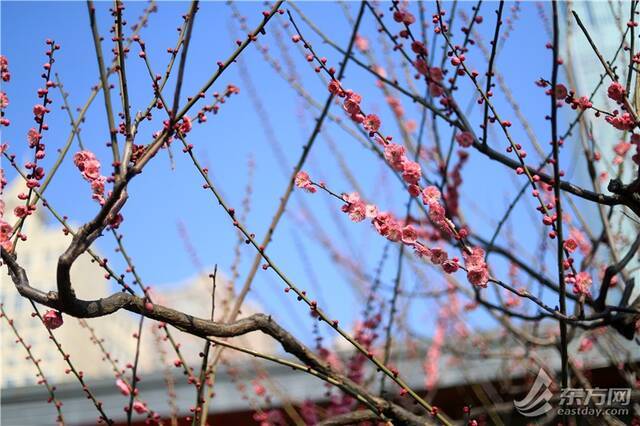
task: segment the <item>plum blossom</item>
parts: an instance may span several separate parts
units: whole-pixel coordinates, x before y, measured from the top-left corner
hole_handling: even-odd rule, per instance
[[[179,129],[183,134],[185,134],[191,131],[192,127],[192,123],[191,118],[185,115],[182,119],[182,123],[180,124]]]
[[[403,243],[411,245],[416,243],[418,236],[416,229],[412,226],[410,225],[406,225],[402,230],[402,241]]]
[[[614,116],[609,116],[605,117],[605,120],[614,127],[619,130],[626,131],[630,131],[634,129],[636,125],[633,119],[629,113],[623,113],[625,114]]]
[[[9,71],[7,58],[3,55],[0,55],[0,75],[3,81],[7,82],[10,81],[11,75]]]
[[[415,16],[405,9],[399,9],[401,10],[396,10],[393,15],[393,19],[397,22],[399,23],[403,23],[407,25],[410,25],[414,23],[416,19]]]
[[[27,140],[30,148],[32,148],[36,147],[39,143],[42,137],[42,136],[36,129],[32,128],[28,131],[27,136]]]
[[[563,244],[564,249],[570,253],[573,253],[576,249],[578,246],[577,242],[574,240],[570,238],[566,240],[565,240]]]
[[[8,107],[9,103],[9,99],[5,92],[4,91],[0,91],[0,110],[2,110]]]
[[[367,218],[374,219],[378,214],[378,207],[372,204],[367,204],[365,209],[366,213],[365,213]]]
[[[33,108],[33,112],[34,114],[37,118],[41,118],[47,111],[46,107],[45,106],[40,104],[36,104]]]
[[[464,131],[459,133],[455,136],[456,141],[463,147],[468,147],[472,145],[474,140],[473,136],[470,132]]]
[[[116,385],[119,389],[122,394],[126,396],[130,395],[130,389],[128,385],[121,379],[117,379],[116,381]]]
[[[442,267],[445,272],[450,274],[455,273],[459,269],[459,265],[456,260],[452,259],[448,259],[442,263]]]
[[[435,248],[431,248],[430,251],[430,258],[431,262],[438,265],[443,263],[444,262],[448,259],[448,255],[446,251],[441,248],[437,247]]]
[[[399,241],[402,236],[402,231],[401,226],[398,222],[393,216],[393,215],[387,212],[382,212],[377,215],[373,221],[373,224],[378,233],[391,241]]]
[[[296,187],[303,189],[310,193],[316,193],[316,188],[311,182],[308,173],[304,172],[305,171],[301,171],[296,174],[295,181]]]
[[[48,310],[43,316],[43,321],[45,326],[50,330],[58,328],[63,324],[63,320],[62,315],[59,311],[52,310]]]
[[[96,200],[99,204],[103,205],[105,201],[104,196],[105,184],[108,179],[100,174],[100,163],[91,151],[84,150],[76,153],[73,158],[74,163],[78,169],[82,174],[83,178],[91,184],[92,193],[92,198]]]
[[[589,253],[591,249],[591,244],[588,239],[584,234],[584,233],[577,228],[571,226],[569,233],[569,237],[576,242],[578,249],[585,255]]]
[[[360,104],[362,97],[358,94],[350,90],[347,90],[345,99],[343,103],[343,107],[346,112],[353,116],[360,112]]]
[[[441,194],[438,188],[434,186],[427,186],[422,191],[422,200],[424,204],[430,206],[431,204],[438,203],[441,197]]]
[[[384,150],[384,156],[386,160],[395,170],[400,171],[404,171],[404,164],[406,160],[404,147],[397,144],[390,144],[385,145]]]
[[[13,229],[11,225],[2,219],[0,219],[0,245],[7,251],[11,250],[12,246],[10,239]]]
[[[583,271],[577,274],[573,279],[573,293],[581,295],[586,295],[591,296],[590,288],[592,281],[591,275],[587,272]]]
[[[360,36],[358,33],[355,38],[355,44],[356,46],[361,52],[365,52],[369,50],[369,42],[366,37]]]
[[[366,130],[370,132],[377,132],[379,129],[381,124],[381,120],[380,119],[377,115],[373,114],[370,114],[365,117],[363,124],[365,129]]]
[[[343,199],[348,204],[342,205],[342,211],[348,214],[350,219],[355,222],[360,222],[366,218],[367,209],[365,203],[361,200],[359,195],[356,191],[352,193],[343,195]]]
[[[608,97],[613,100],[619,103],[623,103],[626,95],[626,91],[624,87],[618,82],[613,82],[608,88],[607,93]]]
[[[407,159],[403,164],[403,172],[402,176],[405,181],[410,184],[417,185],[420,179],[421,175],[421,169],[420,165],[416,162],[411,161]]]
[[[478,247],[474,247],[470,253],[464,251],[463,254],[467,271],[467,277],[471,284],[481,287],[486,287],[489,279],[489,275],[488,268],[485,262],[485,251]]]
[[[148,412],[148,408],[147,407],[144,403],[139,401],[135,401],[132,406],[132,407],[136,413],[141,414]]]
[[[328,90],[331,94],[336,95],[340,93],[341,91],[341,87],[339,83],[335,80],[331,80],[328,85]]]
[[[555,88],[554,95],[557,100],[562,100],[566,98],[568,94],[568,91],[565,85],[561,84],[557,84]]]

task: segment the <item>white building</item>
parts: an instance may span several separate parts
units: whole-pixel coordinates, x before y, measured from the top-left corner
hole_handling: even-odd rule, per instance
[[[47,210],[40,205],[34,215],[28,217],[24,230],[28,237],[27,241],[19,242],[17,253],[20,265],[25,268],[32,286],[44,291],[56,290],[56,269],[58,258],[69,245],[71,236],[65,236],[60,225],[47,223]],[[20,296],[6,272],[6,268],[2,268],[0,275],[0,297],[8,317],[12,319],[22,338],[30,345],[34,355],[42,360],[41,366],[49,382],[54,384],[77,380],[71,375],[65,374],[66,364],[61,355],[49,339],[47,331],[37,318],[32,317],[33,309],[29,301]],[[103,359],[103,355],[98,346],[90,342],[91,332],[80,324],[80,320],[64,315],[64,325],[53,331],[76,368],[92,379],[116,379],[111,365]],[[117,365],[121,370],[134,359],[136,341],[132,336],[138,329],[138,317],[124,310],[105,317],[86,320],[113,358],[118,360]],[[208,318],[210,314],[211,281],[208,277],[196,277],[180,284],[158,286],[154,292],[154,301],[199,317]],[[0,356],[1,360],[0,381],[2,388],[36,384],[36,370],[31,361],[25,359],[26,353],[23,347],[16,343],[15,335],[4,320],[0,326],[1,338]],[[82,299],[95,299],[107,296],[113,292],[104,277],[104,272],[85,252],[74,264],[71,271],[77,296]],[[159,361],[158,344],[151,329],[157,322],[148,320],[142,335],[139,371],[143,374],[161,370],[165,367]],[[173,337],[180,343],[183,356],[192,367],[200,366],[199,354],[204,343],[200,339],[172,329]],[[25,189],[21,180],[16,180],[6,188],[3,198],[6,204],[4,220],[13,225],[16,221],[12,211],[19,201],[16,196]],[[250,337],[236,341],[244,346],[267,352],[273,351],[274,345],[268,337],[260,333],[252,333]],[[170,362],[177,357],[167,342],[163,342]],[[243,309],[243,316],[256,312],[257,308],[246,305]],[[216,305],[219,314],[223,312],[222,297],[218,296]],[[218,283],[219,295],[227,287],[221,278]],[[40,312],[44,314],[45,307],[39,306]]]

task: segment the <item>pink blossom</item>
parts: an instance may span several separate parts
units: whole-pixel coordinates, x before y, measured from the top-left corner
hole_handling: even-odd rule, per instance
[[[36,117],[41,118],[47,111],[46,107],[45,106],[40,104],[36,104],[33,108],[33,112]]]
[[[441,68],[437,67],[433,67],[429,69],[429,74],[431,79],[436,82],[440,82],[444,79],[444,74]]]
[[[432,248],[430,251],[430,259],[432,263],[437,264],[441,264],[447,260],[448,256],[447,252],[440,248],[436,247],[437,248]]]
[[[411,25],[416,21],[415,16],[405,9],[401,9],[394,12],[393,17],[394,20],[399,23],[403,23],[407,25]]]
[[[626,95],[626,90],[621,84],[617,82],[613,82],[608,88],[607,93],[609,98],[619,103],[623,103]]]
[[[361,96],[356,93],[352,91],[347,91],[347,95],[344,101],[343,106],[346,112],[350,114],[350,115],[354,115],[360,112],[360,108]]]
[[[414,249],[415,253],[418,257],[423,258],[431,257],[431,250],[428,248],[420,244],[414,244]]]
[[[96,194],[102,194],[104,193],[105,185],[107,178],[104,176],[98,176],[97,178],[91,181],[91,185],[92,191]]]
[[[5,92],[4,91],[0,91],[0,110],[2,110],[8,107],[9,103],[9,99]]]
[[[430,206],[431,204],[438,203],[441,197],[441,194],[438,188],[434,186],[426,186],[422,191],[422,200],[424,204]]]
[[[185,115],[182,119],[182,123],[180,124],[179,129],[181,132],[185,134],[189,132],[192,128],[192,123],[191,118]]]
[[[573,288],[573,292],[576,294],[587,295],[591,295],[590,289],[591,283],[592,285],[592,280],[591,276],[588,272],[582,271],[577,274],[574,279]]]
[[[403,171],[404,167],[404,163],[406,160],[404,147],[397,144],[390,143],[390,144],[385,145],[384,152],[384,156],[387,161],[395,170],[399,171]]]
[[[580,352],[589,352],[593,347],[593,341],[590,337],[586,337],[581,340],[578,350]]]
[[[416,162],[406,160],[403,164],[403,173],[402,178],[408,183],[417,185],[420,179],[421,175],[421,169],[420,165]]]
[[[415,61],[414,65],[418,72],[423,75],[427,75],[427,74],[429,70],[427,62],[423,59],[419,58]]]
[[[355,44],[358,49],[362,52],[365,52],[369,50],[369,42],[366,38],[361,36],[358,33],[355,38]]]
[[[355,222],[360,222],[366,218],[366,207],[365,203],[361,200],[359,195],[356,191],[352,193],[343,195],[343,198],[347,204],[342,207],[342,211],[348,214],[350,219]]]
[[[397,242],[401,240],[402,236],[402,228],[400,224],[396,221],[392,221],[389,225],[388,231],[386,236],[388,240],[395,242]]]
[[[13,229],[11,225],[2,219],[0,219],[0,245],[6,250],[11,250],[12,246],[10,239]]]
[[[377,206],[376,206],[372,204],[367,204],[365,208],[366,216],[368,218],[374,219],[378,214],[378,211]]]
[[[619,130],[626,131],[630,131],[634,129],[636,125],[633,119],[629,113],[624,113],[624,114],[611,117],[612,116],[608,116],[604,119],[614,127]]]
[[[574,108],[579,107],[584,110],[585,110],[592,107],[593,104],[590,100],[589,102],[589,98],[585,96],[583,96],[572,102],[572,105]]]
[[[100,178],[100,164],[97,159],[92,159],[94,160],[86,161],[82,166],[82,173],[84,178],[90,181]]]
[[[257,396],[263,396],[266,392],[266,390],[264,386],[256,381],[253,384],[254,391]]]
[[[568,93],[566,86],[562,84],[557,84],[555,88],[555,92],[554,95],[557,100],[563,100],[567,97]]]
[[[386,236],[390,223],[394,220],[391,214],[387,212],[381,212],[373,219],[373,224],[377,232],[383,236]]]
[[[588,254],[591,250],[591,244],[588,239],[583,232],[578,229],[574,227],[570,227],[569,237],[574,240],[577,244],[580,251],[584,254]]]
[[[576,249],[578,245],[577,245],[576,241],[570,238],[570,239],[565,240],[563,244],[564,249],[568,251],[569,253],[573,253]]]
[[[144,403],[139,401],[135,401],[132,406],[132,407],[136,413],[141,414],[148,412],[148,409]]]
[[[456,141],[463,147],[468,147],[472,145],[474,140],[473,136],[470,132],[464,131],[459,133],[455,136]]]
[[[459,264],[455,261],[451,259],[447,260],[442,263],[442,267],[445,272],[450,274],[453,273],[457,272],[459,268]]]
[[[10,81],[11,74],[10,73],[8,67],[8,62],[7,58],[3,55],[0,55],[0,72],[2,80],[6,82]]]
[[[434,82],[430,82],[432,83],[429,83],[429,92],[431,96],[435,97],[439,97],[443,95],[444,93],[444,89],[438,84]]]
[[[130,389],[128,385],[121,379],[117,379],[116,381],[116,385],[119,389],[122,394],[126,396],[130,395]]]
[[[36,129],[32,128],[28,131],[27,136],[27,140],[30,148],[33,148],[38,145],[42,137],[40,133],[36,130]]]
[[[377,115],[373,114],[370,114],[365,117],[364,122],[364,129],[370,132],[377,132],[379,129],[381,124],[381,120],[380,119]]]
[[[618,156],[623,157],[624,157],[631,147],[630,143],[624,141],[620,141],[619,143],[614,146],[614,151]]]
[[[316,193],[316,188],[311,182],[308,173],[304,172],[305,171],[301,171],[296,174],[295,181],[295,185],[299,188],[303,189],[310,193]]]
[[[331,94],[336,95],[340,93],[341,89],[340,84],[335,80],[331,80],[328,85],[328,89]]]
[[[429,206],[429,214],[428,212],[429,217],[435,224],[442,225],[445,220],[445,211],[443,206],[438,203],[431,203]]]
[[[417,232],[413,226],[409,225],[406,225],[402,230],[402,242],[409,245],[414,244],[417,240],[417,236],[418,238]]]
[[[23,218],[27,216],[29,213],[28,207],[21,205],[14,208],[14,215],[19,218]]]
[[[463,254],[465,261],[465,266],[467,270],[467,279],[474,285],[482,287],[486,287],[489,279],[489,275],[488,268],[484,260],[485,254],[484,250],[478,247],[474,247],[471,253],[463,252]]]
[[[49,310],[43,315],[43,321],[46,327],[51,330],[58,328],[63,324],[63,320],[62,315],[59,311]]]

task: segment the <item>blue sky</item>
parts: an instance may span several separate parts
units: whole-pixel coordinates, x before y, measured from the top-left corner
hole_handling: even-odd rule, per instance
[[[146,283],[163,286],[197,274],[180,237],[178,223],[184,223],[200,260],[206,265],[216,264],[227,273],[232,262],[236,234],[227,217],[208,191],[203,191],[198,174],[180,148],[174,144],[175,169],[171,168],[167,153],[162,151],[130,185],[129,200],[123,212],[125,243]],[[33,125],[31,110],[35,102],[47,37],[61,44],[53,70],[60,75],[73,107],[83,106],[98,75],[85,2],[1,2],[2,21],[2,53],[8,57],[13,80],[3,86],[12,101],[7,114],[12,123],[1,135],[21,160],[28,154],[25,133]],[[228,100],[217,116],[210,116],[207,124],[195,126],[189,137],[196,153],[231,204],[239,210],[247,180],[248,158],[255,160],[252,205],[247,225],[261,240],[287,183],[236,65],[231,67],[211,90],[223,91],[227,84],[237,84],[241,94]],[[365,271],[372,275],[385,243],[366,223],[353,224],[339,210],[340,204],[323,194],[295,193],[269,251],[272,257],[297,284],[331,305],[323,308],[347,325],[359,314],[362,301],[345,278],[345,273],[312,237],[300,213],[301,197],[317,217],[322,230],[331,236],[336,248],[356,256]],[[496,62],[545,148],[549,137],[549,127],[543,116],[548,112],[548,98],[533,84],[536,79],[550,76],[550,52],[543,46],[548,41],[534,3],[523,2],[519,16]],[[284,170],[292,169],[319,113],[305,104],[284,80],[272,70],[254,45],[241,55],[287,160]],[[224,2],[204,2],[197,16],[187,64],[182,103],[199,89],[216,68],[216,61],[225,59],[233,50],[238,26]],[[475,154],[464,169],[463,208],[467,220],[485,237],[490,237],[494,228],[486,226],[500,218],[515,191],[523,182],[506,169]],[[402,214],[407,197],[377,159],[337,126],[326,123],[324,132],[331,137],[363,188],[364,196],[383,208]],[[53,207],[79,224],[91,218],[98,211],[88,187],[70,161],[65,162],[46,194]],[[306,339],[310,331],[307,309],[282,292],[283,286],[270,271],[259,271],[250,297]],[[163,72],[168,59],[167,48],[175,44],[182,14],[189,10],[187,2],[161,2],[142,33],[155,72]],[[363,106],[382,115],[384,131],[399,138],[399,132],[379,90],[370,75],[350,63],[344,83],[363,95]],[[299,5],[334,41],[345,47],[351,30],[339,4],[306,2]],[[352,190],[322,136],[316,142],[305,169],[339,192]],[[92,106],[82,127],[83,142],[108,165],[110,154],[105,146],[108,136],[101,93]],[[126,62],[133,112],[146,107],[152,95],[148,77],[135,45]],[[68,119],[58,92],[53,91],[53,111],[47,118],[50,129],[44,137],[49,152],[44,164],[50,166],[69,133]],[[518,244],[532,254],[537,246],[537,223],[532,222],[530,197],[515,210],[512,231],[519,235]],[[322,104],[328,93],[287,36],[286,42],[305,89]],[[111,60],[109,3],[97,2],[98,20],[106,59]],[[411,309],[410,318],[426,334],[434,317],[433,302],[419,302]],[[320,41],[299,18],[300,27],[320,54],[336,65],[341,56]],[[430,282],[423,283],[409,273],[404,282],[405,288],[442,289],[443,278],[429,271]],[[237,4],[253,29],[264,7],[261,2],[241,2]],[[117,269],[124,269],[109,235],[95,243]],[[155,110],[153,122],[143,124],[138,138],[146,143],[161,124],[164,112]],[[483,4],[484,23],[480,27],[486,43],[493,26],[495,3]],[[265,40],[274,56],[282,58],[270,26],[282,27],[287,15],[270,22]],[[366,12],[361,33],[374,44],[377,36],[373,17]],[[146,4],[128,2],[124,17],[132,25]],[[392,246],[383,279],[389,285],[395,273],[396,246]],[[241,283],[255,252],[250,246],[242,246]],[[515,122],[513,113],[499,93],[494,102],[503,115]],[[468,56],[472,66],[484,71],[486,64],[475,48]],[[470,87],[461,77],[459,103],[468,105]],[[420,110],[402,98],[408,117],[419,122]],[[517,140],[528,146],[523,129],[516,123],[512,131]],[[496,131],[489,142],[497,147],[506,147],[506,140]],[[480,327],[490,327],[485,315],[476,315],[473,322]],[[497,274],[506,279],[504,263],[494,262]],[[356,3],[346,3],[353,17],[357,13]],[[112,92],[112,102],[119,108],[117,90]],[[168,98],[174,84],[172,79],[165,91]],[[332,112],[345,118],[339,108],[333,105]],[[473,3],[462,2],[459,7],[468,10]],[[476,109],[471,120],[477,125],[479,115]],[[435,5],[428,5],[427,16],[431,16]],[[400,58],[396,53],[391,59],[398,65]],[[305,256],[311,265],[311,273],[305,265]]]

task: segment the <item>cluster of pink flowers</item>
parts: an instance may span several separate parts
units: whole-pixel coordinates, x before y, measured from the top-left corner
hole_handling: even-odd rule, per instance
[[[626,90],[621,84],[617,82],[613,82],[608,88],[607,93],[609,98],[619,103],[623,103],[626,96]]]
[[[9,104],[9,100],[8,97],[4,91],[0,91],[0,111],[3,110],[7,108]]]
[[[12,226],[8,223],[2,219],[0,219],[0,244],[4,249],[8,251],[12,249],[12,244],[10,240],[13,230]],[[2,203],[3,207],[4,210],[4,203]]]
[[[439,247],[427,248],[419,239],[421,234],[413,225],[404,223],[396,218],[390,212],[380,212],[375,204],[367,204],[356,191],[342,196],[345,203],[341,208],[353,222],[360,222],[369,218],[378,233],[393,242],[400,242],[412,247],[418,256],[424,258],[429,258],[431,262],[442,267],[446,273],[455,273],[460,267],[457,258],[449,259],[447,252]],[[429,218],[439,229],[447,235],[453,235],[452,225],[445,215],[445,208],[440,204],[441,192],[434,186],[429,186],[421,190],[417,185],[413,185],[417,190],[422,197],[422,201],[429,207]],[[484,251],[477,247],[464,254],[468,280],[476,286],[486,287],[489,278],[488,268],[484,260]],[[296,177],[296,186],[306,190],[310,187],[315,190],[306,172],[300,172]],[[398,163],[397,158],[403,156],[403,147],[391,148],[388,155],[392,157],[390,163]],[[392,143],[386,146],[391,147]]]
[[[52,310],[48,310],[42,317],[44,324],[48,329],[52,330],[58,328],[63,325],[63,321],[62,314],[58,311]]]
[[[7,58],[3,55],[0,55],[0,76],[4,82],[6,82],[10,81],[11,77],[8,66],[8,62]]]
[[[590,288],[592,283],[592,276],[587,272],[583,271],[573,276],[569,276],[566,278],[566,282],[573,283],[573,292],[578,295],[583,295],[590,296],[591,294]]]
[[[489,279],[489,275],[488,268],[485,261],[485,251],[478,247],[474,247],[471,251],[471,253],[463,252],[463,254],[465,261],[465,266],[467,270],[467,278],[474,285],[482,287],[486,287]]]
[[[411,25],[411,24],[415,23],[416,19],[414,15],[407,10],[405,9],[399,9],[394,12],[393,17],[394,20],[399,23],[403,23],[407,25]]]
[[[309,176],[306,172],[302,171],[301,171],[296,174],[295,181],[295,185],[299,188],[306,190],[307,192],[314,193],[316,192],[316,188],[314,186],[311,182]]]
[[[355,222],[361,222],[366,218],[370,218],[372,219],[376,217],[378,213],[376,205],[370,204],[366,204],[361,199],[357,191],[349,194],[344,194],[343,198],[346,204],[341,207],[342,211],[348,214],[350,219]]]
[[[581,96],[583,97],[576,98],[572,97],[567,99],[572,109],[576,109],[579,108],[583,110],[585,110],[590,108],[594,105],[592,103],[587,96]]]
[[[589,240],[582,231],[575,227],[570,227],[569,234],[570,240],[574,241],[580,251],[585,255],[589,253],[591,249],[591,244]],[[568,243],[571,244],[573,243]]]
[[[80,151],[75,154],[73,159],[74,163],[81,173],[84,179],[88,181],[91,185],[91,188],[93,193],[92,198],[99,202],[103,206],[105,202],[104,196],[105,184],[108,179],[100,174],[100,163],[92,152],[85,150],[84,151]]]
[[[633,130],[636,126],[636,124],[632,116],[628,113],[624,113],[619,115],[609,116],[605,117],[605,120],[614,127],[619,130],[625,131],[629,131]]]

